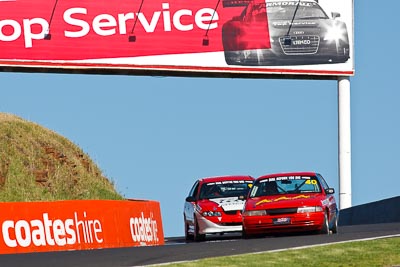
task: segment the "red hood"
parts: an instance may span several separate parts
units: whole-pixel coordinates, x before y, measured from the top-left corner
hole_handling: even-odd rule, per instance
[[[288,207],[311,206],[321,205],[321,201],[322,199],[320,194],[291,194],[287,195],[283,195],[267,196],[252,198],[247,200],[246,207],[247,210],[260,209],[283,208]]]

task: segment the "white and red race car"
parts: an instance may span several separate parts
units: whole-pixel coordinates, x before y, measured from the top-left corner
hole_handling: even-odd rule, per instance
[[[242,210],[249,190],[254,182],[254,178],[250,176],[220,176],[218,177],[211,177],[199,179],[195,182],[185,200],[184,209],[184,227],[186,240],[201,241],[205,239],[207,234],[220,234],[232,232],[242,232]]]

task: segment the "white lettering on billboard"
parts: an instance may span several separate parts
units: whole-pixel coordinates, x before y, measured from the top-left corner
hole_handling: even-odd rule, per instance
[[[149,217],[145,217],[143,212],[142,212],[140,217],[136,217],[130,218],[130,227],[132,240],[135,242],[158,242],[158,230],[157,221],[153,219],[153,212],[152,214],[151,212]]]
[[[43,213],[42,218],[28,221],[26,220],[7,220],[2,223],[2,235],[4,243],[9,247],[28,247],[33,245],[37,247],[42,246],[61,246],[86,243],[87,244],[103,242],[102,233],[102,226],[100,221],[95,219],[87,219],[86,212],[83,212],[83,216],[75,212],[73,218],[69,218],[65,220],[57,219],[53,220],[49,218],[49,213]]]
[[[20,37],[21,33],[21,28],[20,24],[16,21],[12,20],[3,20],[1,21],[0,22],[0,40],[3,41],[14,41]],[[4,35],[3,30],[4,27],[6,27],[8,26],[13,28],[13,32],[12,34],[8,36]]]
[[[169,32],[175,29],[179,31],[192,31],[196,25],[199,29],[206,30],[217,29],[219,17],[217,12],[211,8],[203,8],[198,10],[193,15],[193,11],[188,9],[181,9],[171,14],[169,3],[162,3],[162,11],[156,11],[152,14],[136,13],[120,13],[115,17],[110,14],[99,14],[90,22],[84,19],[78,19],[76,15],[88,15],[88,9],[81,7],[75,7],[67,9],[63,14],[63,18],[67,25],[73,26],[74,30],[68,29],[63,30],[65,37],[74,38],[80,38],[89,34],[91,27],[98,36],[110,36],[118,33],[122,35],[127,34],[127,22],[136,18],[141,26],[147,33],[151,33],[155,32],[158,24],[162,22],[164,31]],[[18,39],[22,35],[24,36],[25,48],[32,48],[34,40],[42,40],[49,29],[49,22],[42,18],[32,18],[28,19],[23,19],[22,25],[17,21],[8,19],[0,20],[0,41],[10,42]],[[193,22],[182,23],[182,17],[192,17]],[[6,35],[3,29],[6,27],[12,27],[12,34]],[[35,32],[31,29],[36,26],[40,26],[40,32]]]

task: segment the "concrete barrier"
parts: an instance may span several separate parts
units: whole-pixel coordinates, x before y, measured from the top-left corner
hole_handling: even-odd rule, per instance
[[[387,223],[400,222],[400,196],[391,198],[356,206],[346,209],[340,210],[339,225],[349,225],[370,224]]]

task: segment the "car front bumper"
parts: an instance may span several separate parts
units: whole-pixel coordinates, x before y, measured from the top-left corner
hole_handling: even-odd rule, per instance
[[[199,230],[199,234],[213,234],[220,233],[237,232],[241,232],[242,230],[242,224],[240,223],[229,225],[223,225],[215,223],[202,216],[199,216],[198,221]]]
[[[282,45],[277,40],[272,45],[271,49],[258,49],[250,50],[228,51],[225,52],[225,56],[230,65],[236,65],[266,66],[304,65],[321,64],[344,63],[349,59],[349,46],[340,41],[338,44],[333,43],[329,43],[325,41],[321,41],[315,48],[311,48],[305,47],[303,51],[299,48],[290,48],[290,46]]]
[[[323,225],[324,221],[324,212],[315,212],[311,213],[284,214],[276,216],[243,216],[243,227],[247,235],[248,234],[263,234],[283,232],[290,232],[313,231],[317,231],[321,229]],[[290,221],[281,223],[278,221],[285,221],[286,219]]]

